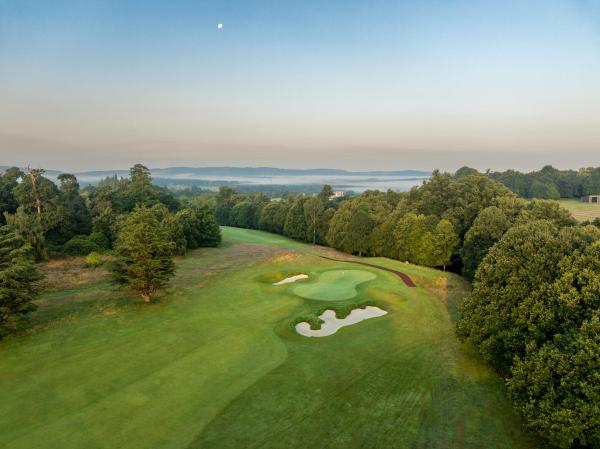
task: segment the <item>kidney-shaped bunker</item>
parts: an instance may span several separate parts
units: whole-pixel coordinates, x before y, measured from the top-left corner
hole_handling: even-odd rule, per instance
[[[296,331],[300,334],[307,337],[323,337],[331,335],[337,332],[340,328],[354,324],[368,319],[382,316],[387,314],[389,312],[374,306],[368,306],[363,309],[355,309],[346,317],[342,319],[337,318],[334,310],[329,309],[322,313],[319,317],[324,322],[319,330],[312,330],[309,323],[305,322],[298,323],[295,327]]]

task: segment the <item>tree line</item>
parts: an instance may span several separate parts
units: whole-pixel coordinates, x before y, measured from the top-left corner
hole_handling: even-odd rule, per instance
[[[220,224],[268,231],[306,242],[327,245],[345,252],[362,256],[382,256],[426,266],[442,268],[448,266],[472,280],[477,267],[489,249],[511,226],[541,218],[549,219],[561,226],[577,224],[570,214],[553,201],[541,200],[527,201],[520,198],[503,185],[482,174],[451,174],[434,171],[431,178],[408,192],[381,191],[368,191],[350,198],[332,198],[332,187],[324,186],[320,193],[312,196],[287,194],[279,200],[271,200],[263,194],[242,194],[223,186],[211,201],[217,219]]]
[[[39,290],[40,275],[34,264],[52,257],[87,255],[90,267],[103,263],[97,254],[105,251],[111,255],[109,266],[115,280],[128,286],[147,300],[172,277],[174,270],[173,257],[195,248],[218,245],[221,239],[220,230],[212,211],[206,206],[189,199],[182,201],[165,189],[153,185],[149,170],[140,163],[131,168],[129,178],[107,178],[97,186],[80,190],[76,177],[70,174],[58,175],[58,185],[44,176],[44,171],[39,169],[22,170],[15,167],[7,169],[0,177],[0,335],[13,328],[20,318],[33,309],[32,302]]]
[[[501,172],[487,172],[488,176],[502,183],[512,191],[525,198],[555,199],[564,198],[579,198],[586,195],[595,194],[600,194],[600,167],[588,167],[577,170],[559,170],[547,164],[541,170],[525,173],[514,170],[508,170]],[[456,173],[473,173],[474,169],[463,167]]]

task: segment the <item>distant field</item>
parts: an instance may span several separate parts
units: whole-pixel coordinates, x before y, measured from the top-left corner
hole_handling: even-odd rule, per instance
[[[600,204],[594,203],[586,203],[579,200],[569,199],[563,199],[558,201],[561,205],[561,206],[569,210],[576,219],[580,221],[591,220],[595,218],[600,218]]]
[[[105,270],[86,271],[78,259],[45,267],[54,287],[41,298],[26,333],[0,343],[0,449],[150,448],[155,449],[306,449],[501,448],[522,449],[534,447],[508,401],[502,381],[455,338],[454,323],[457,307],[470,285],[455,275],[382,258],[358,259],[408,274],[418,286],[410,289],[396,274],[361,265],[358,279],[355,264],[323,259],[319,254],[343,255],[262,232],[225,228],[223,246],[194,251],[178,261],[177,275],[169,289],[148,305],[109,285]],[[298,320],[318,316],[325,308],[346,309],[367,303],[376,304],[389,314],[344,328],[328,338],[307,338],[296,334],[293,325]],[[297,283],[275,286],[273,282],[304,272],[310,277]],[[298,286],[310,287],[311,299],[297,295]]]

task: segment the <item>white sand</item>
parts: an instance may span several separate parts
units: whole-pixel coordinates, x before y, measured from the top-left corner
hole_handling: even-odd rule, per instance
[[[308,278],[308,275],[304,274],[301,274],[290,277],[289,277],[278,282],[271,284],[276,286],[279,285],[296,282],[298,280],[304,279]]]
[[[296,331],[300,334],[307,337],[323,337],[331,335],[337,332],[340,328],[354,324],[368,319],[386,315],[388,312],[377,307],[372,306],[368,306],[363,309],[354,309],[346,318],[340,319],[336,318],[335,311],[333,310],[326,310],[319,318],[324,321],[319,330],[312,330],[309,323],[305,322],[298,323],[295,327]]]

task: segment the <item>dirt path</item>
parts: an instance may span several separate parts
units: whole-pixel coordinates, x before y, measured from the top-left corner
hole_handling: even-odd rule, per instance
[[[345,260],[337,259],[321,255],[319,257],[330,260],[338,262],[343,262],[352,263],[356,264],[375,268],[379,269],[395,274],[401,278],[405,284],[409,287],[416,287],[416,285],[412,279],[406,274],[402,272],[395,270],[382,266],[359,261],[349,260]]]

